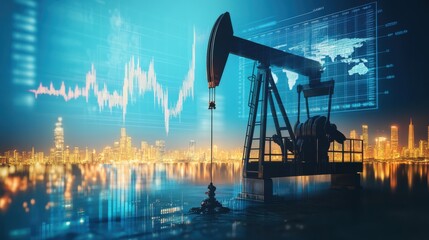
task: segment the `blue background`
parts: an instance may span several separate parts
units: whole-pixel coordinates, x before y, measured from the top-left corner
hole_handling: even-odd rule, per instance
[[[1,91],[0,112],[0,151],[12,149],[29,150],[33,146],[38,150],[47,151],[53,144],[53,129],[58,116],[63,116],[66,145],[100,149],[118,139],[121,127],[126,127],[128,133],[133,139],[133,145],[138,147],[141,140],[152,142],[158,139],[165,139],[168,149],[187,148],[189,139],[195,139],[198,147],[207,147],[209,142],[209,112],[206,107],[208,94],[205,65],[207,42],[212,27],[219,14],[230,11],[235,32],[238,36],[241,31],[262,22],[289,18],[319,9],[314,17],[358,6],[369,1],[165,1],[37,1],[36,12],[37,25],[34,55],[36,60],[33,80],[26,85],[15,83],[13,73],[17,63],[12,58],[14,51],[15,13],[22,11],[15,1],[2,1],[0,11],[1,32],[0,47],[0,87]],[[379,12],[378,16],[379,36],[386,36],[379,39],[379,66],[393,64],[394,68],[379,68],[379,106],[378,110],[333,114],[333,120],[347,136],[350,129],[359,129],[362,122],[370,126],[370,134],[388,134],[390,124],[399,124],[401,144],[405,144],[409,118],[413,117],[416,130],[416,139],[427,139],[428,112],[429,102],[426,96],[427,78],[425,74],[428,38],[423,26],[427,23],[425,15],[426,4],[418,1],[378,1]],[[48,87],[51,81],[57,89],[63,81],[67,85],[84,85],[86,74],[93,64],[97,71],[97,80],[112,89],[121,90],[124,74],[124,67],[131,57],[139,58],[143,70],[147,70],[149,63],[153,58],[158,81],[168,91],[170,104],[175,103],[179,89],[188,70],[192,55],[193,33],[196,32],[196,59],[194,96],[185,100],[183,110],[179,117],[170,119],[170,132],[166,134],[162,109],[153,102],[153,93],[147,93],[128,106],[125,122],[120,108],[113,108],[112,113],[107,109],[100,111],[95,98],[65,101],[59,97],[40,95],[36,100],[29,90],[37,88],[41,82]],[[222,148],[242,147],[247,120],[237,116],[238,57],[230,55],[220,86],[217,90],[217,109],[215,113],[215,141]],[[390,37],[386,35],[406,29],[408,34]],[[392,27],[382,27],[393,20],[399,23]],[[385,79],[390,75],[395,75],[394,79]]]

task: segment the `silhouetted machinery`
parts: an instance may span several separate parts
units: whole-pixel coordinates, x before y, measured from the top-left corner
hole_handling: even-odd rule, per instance
[[[321,78],[322,68],[319,62],[250,41],[234,36],[230,16],[228,11],[219,17],[214,25],[210,36],[207,53],[207,75],[209,90],[209,109],[215,109],[215,88],[219,85],[227,59],[230,53],[259,62],[256,79],[251,82],[249,102],[249,116],[243,152],[243,197],[265,200],[272,195],[272,178],[277,177],[320,174],[356,173],[361,171],[362,164],[350,168],[342,166],[341,171],[337,171],[338,165],[329,163],[328,150],[330,145],[334,140],[341,144],[347,139],[330,121],[331,106],[334,89],[334,80],[322,82]],[[310,83],[297,86],[298,98],[298,119],[293,129],[272,76],[270,66],[284,68],[308,77]],[[327,116],[310,116],[309,99],[321,96],[329,96]],[[271,137],[267,136],[267,116],[269,110],[275,126],[275,132]],[[305,97],[307,120],[301,123],[300,119],[301,107],[301,93]],[[272,142],[281,148],[281,161],[271,161],[272,157],[280,155],[271,151]]]

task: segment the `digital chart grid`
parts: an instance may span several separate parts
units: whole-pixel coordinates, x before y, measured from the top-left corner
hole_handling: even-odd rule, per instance
[[[290,21],[286,20],[264,22],[243,31],[242,36],[246,39],[311,59],[318,61],[323,67],[322,81],[335,79],[335,88],[332,100],[332,112],[358,111],[378,108],[377,82],[377,6],[375,2],[368,4],[301,22],[290,24]],[[301,84],[308,84],[308,78],[297,74],[286,69],[281,69],[272,67],[272,74],[283,100],[287,113],[293,116],[297,114],[298,108],[296,85]],[[248,117],[248,96],[251,83],[249,79],[253,72],[254,62],[244,58],[239,58],[239,80],[238,91],[241,97],[238,108],[238,116],[244,118]],[[328,110],[328,97],[317,97],[309,101],[311,114],[322,114]]]

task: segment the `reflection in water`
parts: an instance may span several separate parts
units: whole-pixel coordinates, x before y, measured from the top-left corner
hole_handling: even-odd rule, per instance
[[[1,185],[0,208],[2,218],[19,213],[19,218],[9,223],[9,233],[3,231],[1,236],[14,237],[24,237],[30,233],[45,238],[54,237],[69,232],[84,232],[89,229],[89,222],[96,222],[101,228],[107,228],[107,231],[125,235],[134,234],[131,230],[150,235],[154,234],[159,235],[158,231],[179,224],[189,223],[185,215],[189,202],[184,202],[183,195],[184,189],[198,187],[198,194],[201,200],[204,196],[205,187],[210,181],[210,165],[206,163],[178,163],[174,164],[151,164],[75,165],[35,165],[26,167],[14,166],[0,168],[0,181]],[[241,163],[219,163],[214,165],[214,180],[218,184],[239,184],[241,173]],[[141,224],[131,223],[128,219],[142,219]],[[32,218],[31,224],[27,222],[23,223],[19,220]],[[137,225],[138,227],[126,227],[127,223]],[[34,227],[32,223],[40,223],[38,227]]]
[[[425,161],[420,162],[404,161],[399,161],[397,162],[369,162],[364,165],[364,171],[362,175],[363,182],[370,186],[373,185],[383,185],[387,183],[389,184],[389,188],[391,192],[395,192],[397,189],[399,184],[403,185],[404,181],[406,181],[406,188],[411,191],[415,186],[417,184],[422,185],[426,185],[429,189],[429,179],[428,175],[429,171],[429,162]]]
[[[40,238],[80,236],[84,238],[91,237],[109,238],[114,237],[129,237],[142,238],[187,236],[190,225],[195,224],[195,220],[187,213],[190,208],[198,206],[204,198],[204,193],[210,180],[210,165],[206,163],[181,163],[159,164],[120,164],[104,165],[100,164],[70,165],[41,165],[0,167],[0,219],[3,226],[0,234],[0,238],[26,238],[33,236]],[[365,163],[362,175],[362,184],[364,188],[373,188],[394,193],[402,190],[411,191],[415,188],[423,186],[427,191],[429,184],[428,170],[429,162],[404,162],[371,162]],[[218,186],[217,197],[222,204],[234,210],[235,217],[260,216],[260,213],[252,213],[247,202],[235,200],[241,188],[241,162],[214,163],[214,183]],[[300,199],[329,188],[330,182],[329,176],[304,176],[294,178],[274,179],[274,194],[291,199]],[[226,235],[240,237],[237,232],[243,225],[243,221],[233,220],[229,222],[222,222],[230,231]]]

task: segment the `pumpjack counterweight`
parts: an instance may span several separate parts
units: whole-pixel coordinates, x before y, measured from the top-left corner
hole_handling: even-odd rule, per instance
[[[241,196],[245,198],[265,201],[272,198],[272,178],[281,177],[326,174],[331,174],[332,184],[337,185],[359,185],[359,174],[362,170],[363,144],[362,140],[348,139],[330,121],[330,116],[334,86],[334,80],[321,82],[322,67],[319,62],[273,48],[234,36],[230,16],[227,11],[217,19],[211,32],[207,52],[207,72],[208,86],[211,92],[219,85],[228,57],[230,53],[259,62],[257,74],[251,85],[249,101],[249,116],[243,148],[243,186]],[[308,84],[297,86],[298,100],[298,118],[293,128],[291,124],[279,92],[271,74],[271,66],[283,68],[297,73],[308,78]],[[328,96],[328,109],[327,116],[310,116],[309,99],[320,96]],[[300,122],[301,104],[301,92],[305,99],[307,118],[305,122]],[[271,119],[274,123],[274,133],[271,137],[266,122]],[[281,149],[273,152],[273,148]],[[341,181],[336,180],[341,176]],[[270,119],[266,118],[270,114]]]

